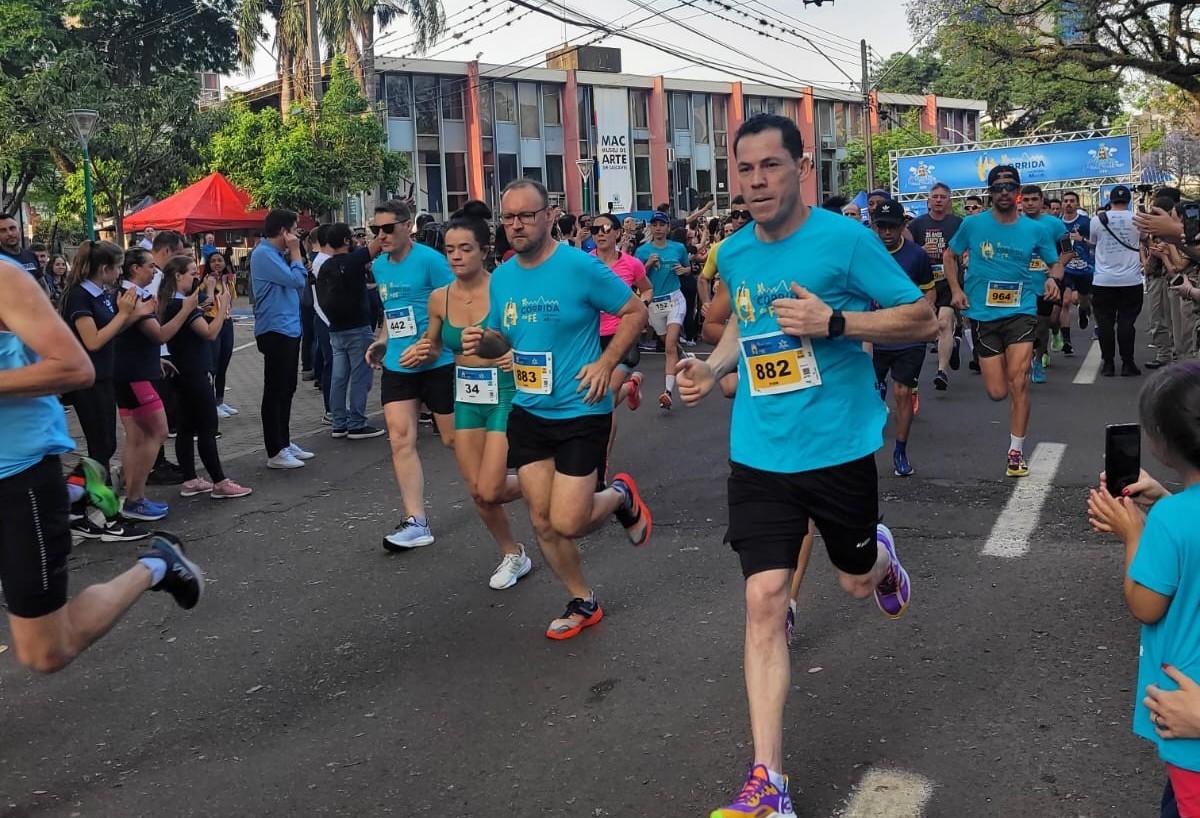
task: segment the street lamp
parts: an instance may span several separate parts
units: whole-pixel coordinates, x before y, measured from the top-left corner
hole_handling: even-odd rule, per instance
[[[82,148],[84,177],[86,212],[86,226],[89,240],[95,241],[93,194],[90,167],[89,140],[95,129],[99,115],[97,111],[88,109],[73,109],[69,111],[74,130]]]
[[[583,184],[583,194],[584,204],[582,213],[589,213],[591,201],[589,194],[588,185],[593,165],[593,159],[580,159],[576,161],[577,168],[581,176]]]

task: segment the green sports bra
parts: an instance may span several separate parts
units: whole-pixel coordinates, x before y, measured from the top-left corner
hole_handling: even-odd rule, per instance
[[[462,355],[462,334],[464,327],[458,327],[452,324],[449,319],[449,295],[450,285],[446,286],[446,302],[441,331],[441,338],[443,346],[451,351],[456,355]],[[483,327],[486,321],[486,317],[472,325]]]

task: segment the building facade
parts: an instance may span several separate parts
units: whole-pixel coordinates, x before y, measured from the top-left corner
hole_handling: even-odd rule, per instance
[[[674,213],[686,213],[713,198],[718,212],[726,212],[739,187],[732,161],[732,135],[746,118],[762,112],[780,113],[798,122],[814,169],[805,183],[805,200],[818,203],[825,195],[857,193],[845,190],[845,144],[863,137],[864,128],[902,127],[905,111],[917,111],[920,128],[945,144],[975,141],[985,102],[883,93],[874,95],[870,109],[853,93],[811,87],[793,90],[736,81],[720,82],[553,68],[515,68],[471,63],[379,57],[376,62],[378,95],[386,122],[390,148],[408,155],[411,177],[379,195],[412,195],[419,211],[445,218],[472,197],[498,208],[500,191],[511,181],[524,177],[538,179],[568,212],[645,212],[667,202]]]

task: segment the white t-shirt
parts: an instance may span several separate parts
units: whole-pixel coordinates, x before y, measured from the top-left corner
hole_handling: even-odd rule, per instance
[[[331,256],[323,252],[319,252],[314,258],[312,262],[311,271],[314,282],[319,274],[321,267]],[[315,287],[315,283],[312,285],[313,293],[313,304],[315,313],[326,326],[329,326],[330,322],[317,301]]]
[[[1095,272],[1093,284],[1097,286],[1117,287],[1138,285],[1143,283],[1143,272],[1138,249],[1140,240],[1140,233],[1133,224],[1133,214],[1127,210],[1111,210],[1092,219],[1091,228],[1091,238],[1096,242],[1095,253]],[[1102,222],[1102,218],[1107,221],[1107,226]]]

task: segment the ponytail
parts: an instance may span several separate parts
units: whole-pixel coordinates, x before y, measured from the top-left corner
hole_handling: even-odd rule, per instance
[[[65,294],[99,273],[101,269],[107,266],[120,266],[125,252],[113,242],[85,240],[78,247],[64,283],[64,296],[60,305],[60,312],[67,320],[67,300]]]

